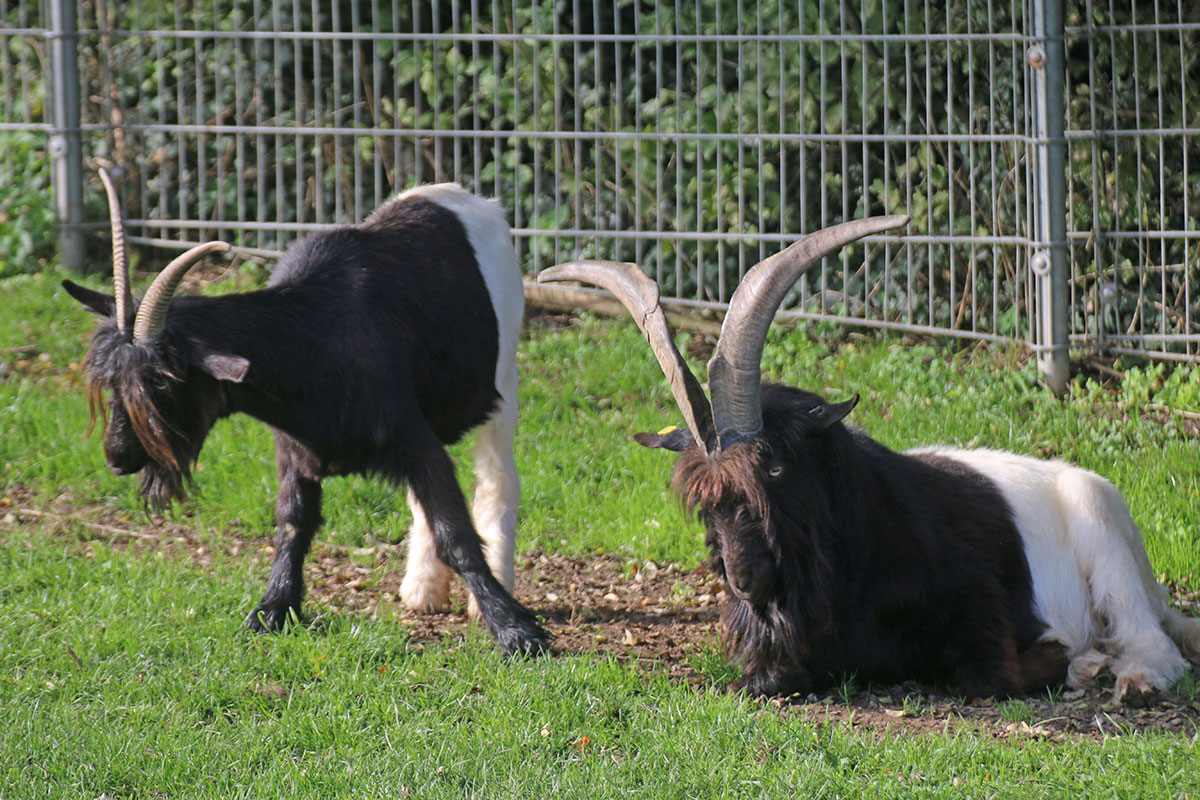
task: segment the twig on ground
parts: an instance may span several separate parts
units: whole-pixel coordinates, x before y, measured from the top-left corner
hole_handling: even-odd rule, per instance
[[[140,539],[157,541],[168,540],[182,542],[188,541],[183,537],[163,536],[155,534],[148,534],[137,531],[89,521],[81,518],[32,509],[25,507],[20,507],[13,510],[19,516],[30,516],[48,519],[60,522],[77,522],[91,529],[118,536],[127,536]]]

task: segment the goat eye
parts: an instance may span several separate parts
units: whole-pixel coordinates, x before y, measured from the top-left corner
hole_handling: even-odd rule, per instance
[[[784,471],[784,467],[781,465],[775,465],[768,468],[767,473],[768,477],[773,478],[777,478],[781,476]]]

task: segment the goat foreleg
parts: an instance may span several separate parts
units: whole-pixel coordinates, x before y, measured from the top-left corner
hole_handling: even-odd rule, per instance
[[[516,400],[502,399],[493,415],[476,430],[474,452],[476,484],[471,513],[476,531],[482,541],[485,557],[493,574],[511,594],[515,578],[514,556],[520,489],[514,454],[514,441],[517,418]],[[448,609],[450,569],[440,559],[427,515],[410,487],[406,496],[414,520],[407,535],[407,555],[405,573],[400,589],[401,598],[408,608],[423,614]],[[502,384],[502,398],[516,398],[517,378],[515,363]],[[468,615],[479,617],[478,603],[473,593],[469,600]]]
[[[322,523],[321,510],[322,494],[320,476],[315,467],[315,459],[299,443],[283,434],[276,431],[276,450],[279,486],[276,508],[277,530],[274,559],[266,590],[259,603],[246,619],[247,626],[258,632],[278,631],[293,617],[298,618],[304,594],[303,563],[316,531]]]

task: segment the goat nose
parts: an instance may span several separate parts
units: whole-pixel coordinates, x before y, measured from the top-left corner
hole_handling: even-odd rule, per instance
[[[145,465],[146,459],[134,456],[121,454],[109,456],[106,460],[109,468],[112,473],[118,476],[124,476],[134,474],[140,471]]]
[[[729,581],[735,594],[744,599],[754,602],[759,602],[765,599],[771,592],[773,581],[770,568],[760,565],[739,569],[729,575]]]
[[[735,592],[742,597],[751,600],[755,600],[761,592],[765,582],[757,570],[751,569],[741,569],[731,576]]]

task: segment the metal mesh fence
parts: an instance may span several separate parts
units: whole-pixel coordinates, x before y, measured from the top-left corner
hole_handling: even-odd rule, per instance
[[[828,259],[793,291],[785,306],[800,316],[977,338],[1036,340],[1039,298],[1029,256],[1044,238],[1032,223],[1046,199],[1033,154],[1046,135],[1035,128],[1030,16],[1037,2],[761,2],[731,0],[649,3],[343,0],[337,3],[234,0],[177,3],[89,1],[79,5],[85,148],[91,160],[119,166],[133,240],[163,246],[218,236],[251,253],[274,255],[302,232],[359,220],[396,190],[421,182],[457,180],[507,206],[528,273],[573,257],[636,260],[673,297],[698,306],[722,306],[747,268],[805,232],[871,213],[910,213],[914,220],[903,236],[877,237]],[[1074,343],[1185,358],[1196,353],[1196,192],[1188,149],[1200,122],[1196,68],[1200,13],[1176,2],[1075,2],[1066,3],[1066,109],[1070,325]],[[0,0],[0,57],[9,68],[0,73],[0,121],[10,128],[41,130],[28,98],[40,95],[38,13]]]
[[[42,44],[45,32],[37,4],[0,0],[0,65],[5,66],[0,72],[0,132],[29,132],[37,129],[42,122],[43,74]]]
[[[49,188],[43,172],[41,183],[26,167],[32,162],[45,160],[49,126],[44,116],[44,30],[38,4],[0,0],[0,243],[0,263],[9,260],[25,263],[34,263],[38,249],[36,238],[49,239],[42,248],[52,246],[54,235],[52,210],[48,206],[33,207],[28,201],[39,194],[44,197]],[[20,185],[25,191],[14,191]]]
[[[1117,352],[1144,353],[1166,358],[1195,358],[1200,340],[1200,242],[1200,184],[1195,147],[1200,129],[1200,5],[1194,3],[1094,2],[1088,0],[1067,27],[1068,123],[1068,233],[1074,270],[1070,281],[1072,340]]]

